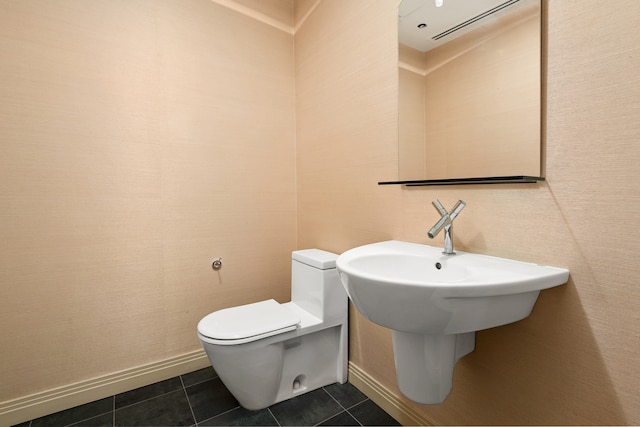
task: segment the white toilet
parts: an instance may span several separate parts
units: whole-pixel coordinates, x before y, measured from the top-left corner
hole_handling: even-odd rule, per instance
[[[337,254],[315,249],[309,249],[292,252],[292,302],[281,304],[272,299],[259,302],[220,310],[207,315],[197,324],[198,336],[216,372],[226,386],[243,407],[252,410],[260,409],[326,385],[347,382],[348,332],[348,297],[339,279],[335,264]]]

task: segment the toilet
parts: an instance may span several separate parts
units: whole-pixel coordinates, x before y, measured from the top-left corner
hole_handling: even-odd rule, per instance
[[[292,252],[292,266],[291,301],[281,304],[272,299],[216,311],[204,317],[197,325],[198,336],[216,372],[225,385],[243,407],[252,410],[262,409],[276,403],[333,383],[345,383],[347,379],[348,335],[348,297],[339,279],[335,264],[338,255],[318,249],[308,249]]]

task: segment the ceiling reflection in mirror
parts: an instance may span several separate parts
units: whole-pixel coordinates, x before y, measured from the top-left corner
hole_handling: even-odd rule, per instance
[[[403,0],[398,8],[399,36],[399,181],[465,179],[473,178],[541,175],[541,0],[442,0],[442,6],[436,6],[436,0]]]

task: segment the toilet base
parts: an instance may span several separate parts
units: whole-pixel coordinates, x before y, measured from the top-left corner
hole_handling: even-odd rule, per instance
[[[258,410],[330,384],[347,382],[347,324],[341,324],[299,336],[294,332],[286,334],[294,336],[283,341],[273,337],[260,341],[269,341],[265,344],[258,341],[243,345],[243,349],[233,346],[220,346],[204,345],[205,349],[213,367],[225,385],[243,407],[250,410]]]
[[[278,392],[273,404],[337,382],[344,384],[347,380],[347,365],[346,352],[341,352],[339,342],[342,326],[338,326],[318,331],[314,333],[293,338],[283,343],[284,350],[282,374]]]

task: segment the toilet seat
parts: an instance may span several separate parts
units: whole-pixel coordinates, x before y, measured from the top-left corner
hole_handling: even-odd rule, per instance
[[[197,328],[199,333],[213,343],[223,345],[233,345],[246,343],[271,336],[295,330],[301,322],[301,318],[272,299],[220,310],[205,316],[199,323]]]

